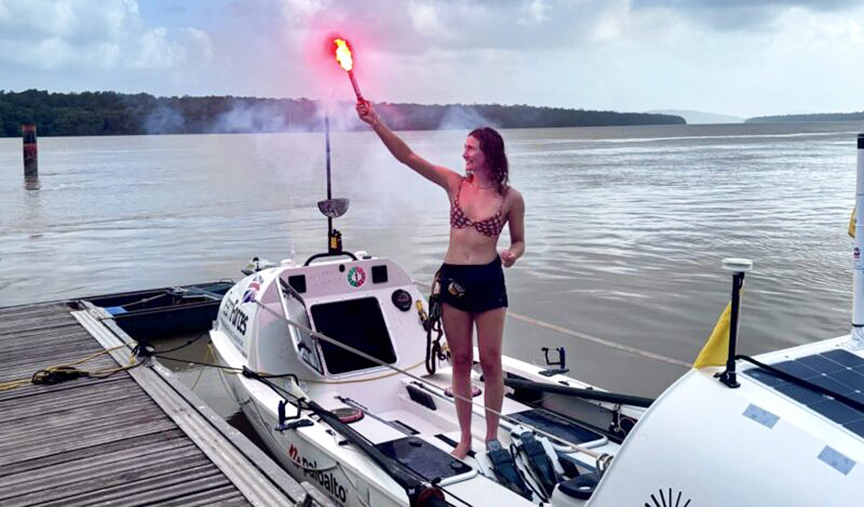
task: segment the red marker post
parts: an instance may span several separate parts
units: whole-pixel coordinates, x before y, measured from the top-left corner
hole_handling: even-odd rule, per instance
[[[355,77],[353,73],[353,60],[352,53],[348,41],[340,38],[337,38],[333,40],[335,47],[335,56],[337,61],[343,69],[347,72],[354,91],[358,101],[364,101]]]
[[[24,173],[25,179],[38,179],[37,141],[36,136],[36,124],[24,124],[22,128]]]

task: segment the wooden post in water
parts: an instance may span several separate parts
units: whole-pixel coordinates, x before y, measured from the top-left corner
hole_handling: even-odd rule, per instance
[[[24,173],[25,179],[38,179],[37,147],[36,124],[23,124],[22,129],[23,149]]]

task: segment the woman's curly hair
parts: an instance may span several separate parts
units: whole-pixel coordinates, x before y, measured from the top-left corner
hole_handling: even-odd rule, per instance
[[[484,155],[486,163],[497,186],[496,190],[501,195],[506,194],[509,184],[509,168],[503,139],[497,131],[489,127],[482,127],[472,131],[468,136],[473,137],[479,141],[480,148]]]

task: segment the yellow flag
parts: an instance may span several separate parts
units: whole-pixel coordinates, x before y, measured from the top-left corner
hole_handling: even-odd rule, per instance
[[[731,300],[718,319],[712,332],[696,359],[695,359],[693,367],[697,369],[708,366],[724,366],[728,358],[731,323]],[[742,286],[739,291],[739,305],[743,298],[743,291],[744,287],[742,282]],[[739,311],[739,321],[740,319],[740,309]]]
[[[848,233],[850,237],[855,238],[856,227],[855,222],[856,224],[856,215],[857,207],[853,208],[853,212],[852,212],[850,220],[848,229]]]
[[[725,365],[728,357],[729,337],[731,314],[731,301],[720,316],[712,332],[701,351],[694,362],[693,367],[697,369],[709,366],[721,366]]]

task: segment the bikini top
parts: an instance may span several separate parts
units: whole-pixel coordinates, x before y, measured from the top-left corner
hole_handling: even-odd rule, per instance
[[[488,237],[493,237],[499,235],[503,229],[506,219],[502,213],[503,203],[494,215],[483,220],[477,221],[473,221],[465,215],[459,203],[459,196],[461,192],[462,182],[460,184],[455,200],[451,203],[450,218],[451,228],[462,229],[472,225],[480,233]]]

